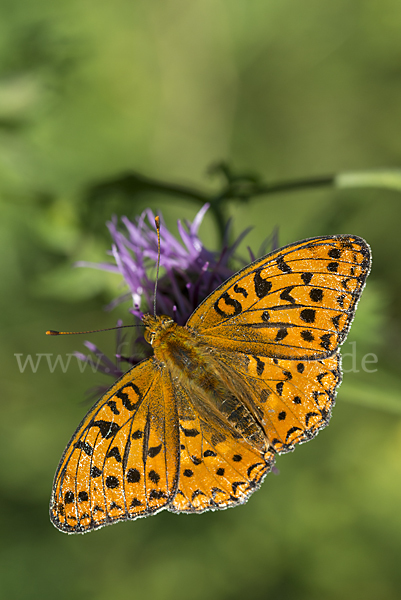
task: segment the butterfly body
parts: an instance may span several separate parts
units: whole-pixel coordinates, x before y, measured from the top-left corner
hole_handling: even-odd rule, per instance
[[[178,325],[167,316],[154,317],[145,314],[143,321],[146,327],[145,337],[152,345],[154,353],[154,360],[159,369],[164,369],[174,382],[190,392],[190,401],[195,411],[206,419],[212,417],[218,425],[219,430],[223,432],[226,427],[232,435],[241,436],[250,443],[267,448],[266,438],[255,414],[257,412],[251,390],[247,390],[242,378],[229,377],[219,359],[210,347],[202,341],[202,337],[193,330]],[[179,406],[181,412],[185,412],[185,407]]]
[[[312,438],[329,420],[337,386],[341,380],[339,346],[346,337],[370,267],[369,245],[357,236],[329,236],[298,242],[255,261],[221,285],[197,308],[185,326],[179,326],[168,316],[144,315],[145,338],[152,346],[154,355],[124,374],[87,414],[68,445],[56,473],[50,511],[52,521],[62,532],[84,532],[114,522],[152,514],[164,508],[174,512],[198,512],[232,506],[245,502],[272,468],[276,454],[293,450],[296,445]]]

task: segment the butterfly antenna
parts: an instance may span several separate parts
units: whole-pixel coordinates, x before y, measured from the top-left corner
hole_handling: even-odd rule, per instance
[[[46,335],[50,335],[54,336],[59,335],[70,335],[89,334],[98,332],[109,331],[123,328],[134,327],[142,327],[145,325],[137,324],[139,325],[133,324],[131,325],[124,325],[101,329],[85,331],[71,332],[61,332],[54,330],[50,330],[46,331]]]
[[[153,304],[154,316],[155,318],[156,316],[156,300],[158,281],[159,277],[160,261],[160,249],[161,245],[160,240],[160,220],[159,216],[156,216],[155,219],[156,228],[157,232],[157,242],[158,246],[157,253],[156,278],[155,283]]]

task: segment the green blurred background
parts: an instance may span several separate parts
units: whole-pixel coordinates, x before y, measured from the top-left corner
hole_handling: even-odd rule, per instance
[[[102,260],[110,243],[103,223],[115,212],[133,217],[147,206],[162,210],[168,226],[175,231],[177,218],[193,218],[199,206],[180,198],[143,194],[131,199],[116,193],[101,204],[85,205],[87,188],[131,169],[152,177],[207,190],[218,189],[221,181],[205,176],[208,165],[224,158],[235,170],[257,173],[266,181],[401,165],[401,7],[398,0],[116,0],[107,4],[93,0],[0,0],[0,226],[2,377],[0,493],[1,506],[0,593],[6,599],[68,599],[151,598],[156,600],[261,598],[398,600],[401,595],[401,453],[400,340],[401,306],[400,192],[369,189],[326,189],[257,197],[246,204],[232,201],[226,208],[236,235],[249,224],[255,227],[240,248],[245,257],[247,244],[256,250],[277,224],[282,245],[317,234],[352,233],[365,237],[372,246],[374,266],[343,354],[358,349],[355,365],[350,356],[344,358],[345,376],[330,426],[312,442],[277,460],[281,475],[271,475],[246,505],[231,510],[190,516],[162,513],[154,517],[115,525],[84,536],[68,536],[55,530],[48,520],[48,504],[54,471],[68,439],[86,411],[85,390],[106,379],[74,364],[64,373],[57,367],[52,374],[46,364],[20,372],[15,355],[64,354],[83,349],[82,338],[45,338],[45,329],[80,330],[114,325],[127,307],[106,314],[102,308],[118,292],[119,278],[100,272],[70,268],[76,259]],[[199,232],[206,246],[216,249],[219,235],[209,214]],[[113,352],[114,332],[91,337],[105,351]],[[367,373],[361,366],[365,353],[378,355],[377,372]]]

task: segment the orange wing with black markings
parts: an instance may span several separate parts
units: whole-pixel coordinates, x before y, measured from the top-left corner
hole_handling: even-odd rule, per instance
[[[195,394],[181,385],[176,388],[176,393],[180,424],[180,466],[179,483],[176,496],[167,509],[173,512],[201,512],[212,509],[228,508],[245,502],[248,498],[261,484],[265,476],[272,468],[274,461],[274,451],[268,448],[268,444],[255,444],[241,436],[221,414],[203,415]]]
[[[152,358],[136,366],[119,379],[84,418],[68,445],[56,473],[50,508],[51,519],[58,528],[69,533],[84,532],[116,521],[130,519],[155,513],[171,501],[176,492],[178,477],[178,421],[173,390],[167,373],[160,370]]]
[[[287,246],[252,263],[220,286],[200,305],[190,318],[187,325],[202,335],[206,344],[212,347],[284,359],[321,359],[332,354],[345,339],[370,268],[370,250],[365,241],[357,236],[341,235],[313,238]]]
[[[329,422],[337,388],[341,381],[341,355],[337,352],[330,357],[323,360],[290,360],[274,359],[237,353],[219,354],[225,369],[232,376],[237,375],[251,391],[255,404],[254,410],[272,449],[279,454],[293,450],[296,445],[310,440]]]

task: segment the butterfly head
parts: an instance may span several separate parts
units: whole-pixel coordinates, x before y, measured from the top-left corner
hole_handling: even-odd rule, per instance
[[[142,321],[146,328],[144,335],[146,341],[152,345],[155,340],[160,334],[162,332],[168,329],[173,326],[175,322],[172,318],[165,315],[155,316],[150,314],[146,314],[142,317]]]

